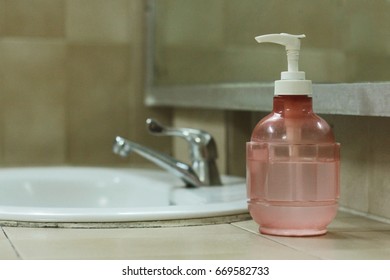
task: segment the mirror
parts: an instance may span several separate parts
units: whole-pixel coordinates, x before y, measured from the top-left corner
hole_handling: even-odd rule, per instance
[[[176,100],[195,93],[186,94],[183,88],[193,90],[201,86],[202,92],[211,90],[217,96],[213,87],[225,84],[233,85],[235,89],[242,88],[246,92],[249,85],[256,83],[256,89],[272,94],[272,82],[280,78],[280,72],[287,70],[286,56],[283,47],[272,44],[258,45],[253,38],[258,35],[276,33],[306,34],[306,38],[302,40],[300,63],[300,70],[307,72],[305,76],[316,84],[349,84],[367,82],[385,82],[385,88],[389,91],[390,71],[390,1],[384,0],[371,1],[363,0],[332,0],[321,1],[299,0],[292,1],[280,0],[245,0],[241,1],[231,0],[161,0],[150,1],[153,12],[153,19],[150,23],[153,31],[149,67],[149,104],[154,105],[181,104]],[[181,92],[164,101],[163,94],[170,94],[175,87],[180,87]],[[239,109],[251,109],[249,101]],[[218,91],[225,90],[218,86]],[[232,87],[227,95],[232,94]],[[370,92],[369,88],[363,90]]]
[[[202,0],[160,0],[155,3],[155,77],[155,85],[161,85],[258,82],[269,82],[279,78],[280,72],[286,70],[286,58],[283,48],[274,44],[259,45],[253,40],[256,35],[284,32],[294,34],[306,33],[307,38],[302,40],[300,68],[307,73],[308,78],[318,83],[330,83],[390,80],[390,1],[379,1],[355,0],[321,1],[299,0],[292,1],[280,0],[218,0],[214,1]]]

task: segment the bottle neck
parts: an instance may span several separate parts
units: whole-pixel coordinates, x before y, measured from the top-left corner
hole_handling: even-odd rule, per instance
[[[279,95],[274,97],[273,106],[273,112],[279,114],[285,117],[298,117],[314,113],[313,112],[312,105],[312,97],[305,95]]]

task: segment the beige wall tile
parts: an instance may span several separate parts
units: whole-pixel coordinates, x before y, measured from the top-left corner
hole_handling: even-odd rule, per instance
[[[388,43],[389,39],[388,31],[390,27],[390,23],[388,19],[388,14],[390,6],[389,1],[376,1],[371,3],[368,8],[367,2],[363,0],[357,1],[344,1],[344,5],[346,13],[344,17],[348,24],[348,32],[343,40],[345,45],[345,49],[350,50],[364,54],[383,54],[388,53],[389,47]],[[372,38],[374,33],[379,40],[367,40],[367,38]]]
[[[364,212],[368,212],[368,194],[371,187],[370,177],[368,172],[371,164],[369,159],[370,147],[367,143],[369,143],[370,139],[369,133],[362,133],[362,131],[368,132],[370,128],[370,120],[364,117],[346,116],[331,116],[327,115],[323,116],[333,127],[336,139],[336,141],[341,143],[341,185],[340,204],[346,207]]]
[[[144,108],[143,99],[144,57],[145,48],[144,43],[143,14],[146,2],[139,0],[116,0],[112,1],[92,0],[81,1],[73,0],[56,0],[16,1],[0,0],[0,36],[5,37],[0,41],[1,105],[0,138],[3,138],[0,147],[0,164],[6,165],[87,164],[97,165],[126,164],[143,164],[147,162],[137,157],[122,159],[111,153],[111,146],[115,135],[119,134],[168,153],[171,153],[171,139],[156,139],[148,134],[145,128],[145,119],[150,116],[156,117],[164,123],[171,123],[169,110]],[[45,40],[41,37],[63,37],[59,40]]]
[[[300,34],[304,32],[310,38],[314,38],[310,41],[322,48],[337,46],[340,34],[339,27],[343,22],[343,17],[333,11],[340,8],[340,1],[326,2],[319,2],[314,5],[308,4],[307,0],[297,0],[287,5],[284,0],[263,1],[255,0],[239,1],[229,0],[225,2],[225,36],[227,44],[241,44],[246,41],[251,46],[254,42],[253,38],[258,35],[284,32],[294,34]],[[305,47],[309,42],[305,42]]]
[[[189,0],[174,1],[168,0],[161,0],[156,2],[158,11],[156,19],[156,25],[158,40],[163,40],[162,44],[172,46],[195,46],[200,47],[223,46],[224,34],[223,35],[224,23],[224,0],[216,0],[212,1],[204,0],[199,0],[195,1]],[[187,28],[182,28],[184,23]]]
[[[250,141],[251,134],[253,129],[251,122],[251,112],[227,112],[228,117],[228,121],[227,128],[228,126],[227,139],[227,164],[228,174],[244,177],[246,176],[246,142]]]
[[[337,116],[326,116],[327,120],[333,124],[337,140],[342,143],[341,150],[341,196],[340,201],[341,205],[356,210],[387,218],[390,218],[390,208],[388,203],[390,192],[390,181],[388,173],[390,169],[390,152],[388,141],[390,134],[390,122],[389,118],[371,117]]]
[[[104,0],[66,0],[66,36],[70,41],[85,42],[83,41],[96,42],[129,42],[132,35],[130,32],[130,24],[129,24],[132,14],[130,14],[130,0],[112,0],[108,1]]]
[[[2,34],[6,36],[23,36],[58,37],[63,37],[65,33],[65,13],[64,6],[66,0],[1,0],[0,3],[2,10]]]
[[[66,47],[62,42],[49,40],[3,40],[0,45],[2,63],[0,69],[3,81],[1,87],[3,97],[2,104],[3,141],[4,153],[2,159],[5,164],[59,164],[64,163],[65,155],[65,108],[64,97],[66,85],[65,65]]]
[[[369,197],[368,195],[369,203],[369,213],[387,218],[390,218],[390,177],[389,173],[390,169],[390,146],[389,142],[390,136],[390,118],[371,118],[369,123],[371,128],[370,133],[371,137],[370,142],[368,142],[370,156],[372,164],[371,163],[369,171],[370,176]]]
[[[111,152],[113,140],[117,134],[126,135],[130,128],[129,121],[129,103],[133,101],[134,92],[130,92],[131,76],[130,62],[131,58],[131,50],[128,44],[122,45],[69,45],[68,50],[68,97],[67,104],[69,159],[71,163],[107,164],[118,162],[118,157]]]
[[[0,36],[4,36],[5,17],[4,0],[0,0]]]
[[[156,75],[156,83],[161,85],[194,84],[214,82],[223,82],[225,73],[223,70],[223,53],[221,49],[209,48],[205,49],[183,48],[177,48],[174,47],[170,48],[166,48],[158,54],[158,58],[156,60],[156,69],[158,69],[158,75]],[[194,63],[194,59],[196,59],[196,63]]]
[[[254,44],[250,47],[236,46],[227,46],[202,48],[198,49],[193,47],[163,47],[157,51],[156,66],[156,79],[156,83],[169,85],[188,84],[216,83],[253,82],[266,81],[271,82],[280,79],[280,73],[287,70],[286,57],[284,53],[284,49],[274,45],[265,45],[260,48]],[[300,58],[300,69],[306,72],[308,78],[318,83],[325,82],[345,82],[347,78],[352,76],[349,69],[355,74],[359,71],[364,71],[360,65],[358,69],[353,69],[347,64],[351,62],[351,58],[347,57],[344,52],[337,50],[328,50],[311,48],[306,48],[302,50]],[[383,67],[387,64],[383,57],[378,56],[377,60],[382,59],[382,61],[374,64]],[[383,71],[382,77],[387,74],[387,71]],[[365,72],[370,72],[369,67]],[[357,66],[358,61],[353,65]],[[367,76],[369,73],[362,73]]]

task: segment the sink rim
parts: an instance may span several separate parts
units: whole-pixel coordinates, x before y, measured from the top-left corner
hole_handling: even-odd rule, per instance
[[[135,207],[131,208],[123,207],[91,208],[80,208],[32,207],[6,206],[0,205],[0,220],[3,221],[57,223],[95,223],[128,222],[157,221],[189,219],[203,218],[244,214],[248,213],[247,204],[246,199],[227,202],[208,203],[206,208],[205,204],[185,205],[176,205],[149,207]],[[138,174],[157,174],[162,175],[173,188],[177,183],[181,181],[163,171],[151,169],[112,167],[69,166],[46,166],[42,167],[22,167],[2,168],[1,171],[12,170],[37,170],[41,171],[47,169],[60,171],[61,169],[83,171],[97,171],[101,170],[122,173],[124,171],[134,171]],[[244,183],[244,178],[235,177]],[[222,176],[225,181],[227,176]]]
[[[213,203],[207,204],[207,210],[203,204],[201,208],[199,205],[172,205],[164,207],[141,207],[133,208],[134,211],[125,210],[124,208],[108,208],[98,209],[92,208],[85,210],[87,208],[54,208],[58,211],[53,211],[53,208],[36,208],[36,210],[27,214],[25,210],[31,207],[18,207],[0,206],[0,220],[5,221],[40,222],[65,222],[69,223],[74,222],[132,222],[187,219],[214,217],[221,216],[227,216],[247,213],[247,201],[237,201],[229,203]],[[116,213],[107,213],[107,209],[115,209]],[[197,212],[193,213],[195,209]],[[150,211],[156,211],[157,213]]]

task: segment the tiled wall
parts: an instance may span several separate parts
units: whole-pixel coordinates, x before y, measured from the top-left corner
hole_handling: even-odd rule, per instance
[[[390,135],[390,117],[367,117],[345,116],[324,116],[333,125],[337,139],[342,145],[342,178],[342,187],[341,202],[344,206],[364,212],[383,217],[390,218],[390,147],[389,143]]]
[[[144,44],[143,35],[143,14],[145,1],[139,0],[0,0],[0,157],[0,164],[4,166],[25,165],[69,164],[92,165],[108,165],[136,163],[143,163],[135,156],[130,160],[123,160],[112,154],[111,147],[114,137],[118,134],[169,152],[171,148],[171,142],[169,138],[156,141],[145,132],[144,123],[146,117],[153,116],[164,122],[170,122],[170,115],[168,111],[146,109],[143,105]]]

